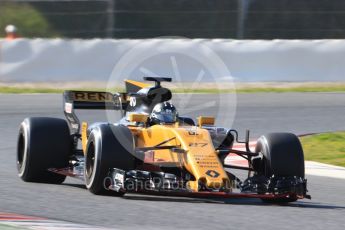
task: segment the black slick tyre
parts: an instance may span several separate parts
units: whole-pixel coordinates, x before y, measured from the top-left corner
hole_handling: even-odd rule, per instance
[[[109,124],[101,124],[92,130],[88,139],[87,148],[85,159],[85,167],[84,171],[86,188],[92,193],[97,195],[102,194],[111,194],[120,196],[125,193],[119,192],[109,191],[108,187],[110,182],[108,176],[109,170],[112,168],[116,168],[124,170],[131,170],[135,168],[134,145],[134,140],[131,132],[127,127],[119,125],[118,126]]]
[[[72,144],[69,130],[67,122],[63,119],[42,117],[34,117],[30,118],[26,118],[20,125],[17,143],[17,165],[18,175],[23,181],[30,182],[48,183],[59,184],[64,181],[66,176],[53,173],[48,171],[49,168],[62,168],[67,167]]]
[[[305,174],[304,157],[303,150],[300,142],[297,136],[291,133],[270,133],[259,138],[256,147],[256,152],[262,153],[263,157],[263,163],[260,170],[262,174],[268,178],[274,175],[276,177],[295,177],[293,176],[304,178]],[[288,197],[290,198],[272,199],[263,199],[263,201],[270,202],[279,203],[283,202],[283,203],[296,201],[298,199],[295,197]]]

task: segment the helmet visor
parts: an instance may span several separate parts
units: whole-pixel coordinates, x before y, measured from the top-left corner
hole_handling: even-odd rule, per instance
[[[168,112],[170,113],[164,112],[162,111],[161,113],[157,114],[156,113],[156,118],[162,122],[167,123],[172,123],[176,122],[176,112]]]

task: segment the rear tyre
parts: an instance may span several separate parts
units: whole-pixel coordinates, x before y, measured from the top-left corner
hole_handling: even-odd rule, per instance
[[[124,170],[131,170],[135,168],[134,145],[134,140],[131,132],[126,126],[116,126],[108,124],[101,124],[101,125],[93,129],[88,139],[87,148],[85,159],[85,166],[84,173],[86,186],[90,192],[97,195],[102,194],[111,194],[120,196],[124,194],[123,192],[118,192],[110,191],[108,188],[112,180],[108,178],[109,168],[116,168]]]
[[[304,178],[304,156],[302,147],[300,142],[297,136],[293,134],[289,133],[271,133],[266,135],[259,138],[256,147],[256,152],[261,152],[263,156],[263,163],[259,172],[268,178],[274,175],[276,177],[291,177],[295,176],[299,177]],[[298,197],[288,197],[290,198],[270,199],[261,199],[266,202],[283,203],[296,201]]]
[[[59,184],[65,180],[66,176],[53,173],[48,171],[49,168],[62,168],[67,167],[72,144],[69,129],[66,121],[62,119],[41,117],[35,117],[31,118],[27,118],[20,124],[17,146],[17,165],[18,175],[23,181],[30,182],[48,183]]]

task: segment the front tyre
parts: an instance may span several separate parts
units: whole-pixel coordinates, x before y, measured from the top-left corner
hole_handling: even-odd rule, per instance
[[[108,186],[110,185],[107,179],[110,168],[116,168],[124,170],[131,170],[135,168],[134,145],[134,140],[131,132],[126,126],[116,126],[109,124],[101,124],[93,129],[89,136],[86,150],[84,174],[86,186],[91,193],[96,194],[112,194],[121,196],[121,195],[125,194],[121,192],[109,191]]]
[[[63,182],[66,176],[56,174],[48,171],[49,168],[62,168],[67,167],[72,144],[69,129],[66,121],[62,119],[42,117],[34,117],[30,118],[26,118],[20,125],[17,146],[17,165],[18,175],[23,181],[30,182],[50,183],[59,184]]]
[[[263,159],[261,167],[259,173],[263,175],[267,178],[271,178],[273,175],[277,178],[282,177],[296,177],[304,179],[305,173],[304,159],[304,155],[302,147],[300,142],[297,136],[291,133],[271,133],[266,135],[259,138],[257,143],[255,152],[259,152],[263,155]],[[270,202],[292,202],[297,200],[296,196],[291,197],[276,199],[263,199],[263,201]]]

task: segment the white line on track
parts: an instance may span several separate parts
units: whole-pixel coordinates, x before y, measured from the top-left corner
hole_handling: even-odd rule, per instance
[[[345,179],[345,167],[341,167],[322,163],[310,161],[305,161],[305,173],[308,175],[319,176],[324,177],[328,177],[340,179]],[[248,165],[247,161],[243,158],[235,154],[231,154],[225,159],[225,163],[228,164],[239,166],[248,167]],[[245,146],[242,144],[236,144],[233,148],[238,150],[242,150],[245,151]],[[255,141],[251,141],[250,143],[250,147],[252,151],[255,149],[256,142]]]
[[[322,163],[310,161],[306,161],[305,164],[305,173],[309,175],[319,176],[326,177],[330,177],[340,179],[345,179],[345,168],[343,167],[336,166]]]
[[[66,222],[50,220],[46,220],[48,221],[1,221],[0,224],[2,224],[17,228],[21,227],[22,228],[26,229],[26,228],[34,230],[111,230],[108,228],[102,228],[86,225],[77,224]]]
[[[72,223],[64,221],[51,220],[43,218],[34,217],[16,214],[10,213],[0,213],[0,228],[8,226],[20,229],[43,230],[109,230],[109,228],[102,228],[100,227],[81,224]]]

